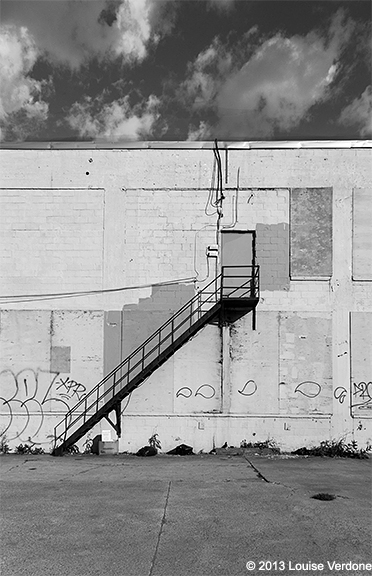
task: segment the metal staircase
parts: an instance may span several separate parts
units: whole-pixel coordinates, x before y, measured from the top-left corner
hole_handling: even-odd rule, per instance
[[[58,423],[54,430],[54,444],[53,455],[62,455],[104,417],[121,437],[121,402],[146,379],[192,336],[208,323],[217,322],[222,323],[231,322],[256,308],[259,298],[259,266],[225,266],[217,277],[200,291],[168,320],[139,347],[126,358],[112,371],[107,375],[72,408],[68,411],[62,421]],[[111,412],[115,413],[115,423],[110,417]]]

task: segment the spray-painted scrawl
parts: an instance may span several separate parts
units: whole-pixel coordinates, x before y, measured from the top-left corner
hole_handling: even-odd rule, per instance
[[[36,437],[43,425],[45,413],[65,413],[86,394],[86,387],[81,383],[71,379],[70,375],[39,370],[25,369],[16,374],[12,370],[6,369],[0,373],[0,388],[1,392],[0,403],[0,410],[2,418],[1,432],[5,434],[10,429],[9,440],[19,439],[24,442]],[[11,426],[18,415],[19,427]]]

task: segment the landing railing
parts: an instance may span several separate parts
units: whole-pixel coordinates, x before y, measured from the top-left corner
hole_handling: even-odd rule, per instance
[[[109,403],[112,411],[111,402],[116,396],[119,402],[126,394],[122,395],[125,387],[128,394],[132,391],[131,383],[138,380],[141,375],[153,371],[157,366],[157,361],[171,355],[188,336],[201,326],[216,313],[222,300],[234,300],[238,299],[257,300],[259,288],[258,270],[257,266],[234,267],[224,266],[221,273],[181,308],[144,342],[107,375],[72,408],[66,414],[62,421],[58,423],[54,430],[55,447],[63,443],[101,409]]]

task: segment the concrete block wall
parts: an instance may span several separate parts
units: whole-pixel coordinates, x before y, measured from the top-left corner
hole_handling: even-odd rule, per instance
[[[53,428],[64,417],[65,413],[88,393],[103,376],[103,313],[99,311],[0,310],[0,413],[1,417],[0,428],[13,448],[21,443],[36,444],[48,451],[53,442]]]
[[[257,312],[257,330],[252,332],[252,317],[248,315],[229,327],[207,326],[181,349],[122,404],[124,433],[120,441],[120,450],[137,450],[154,433],[158,433],[165,450],[181,442],[192,444],[196,450],[207,450],[218,444],[274,438],[282,447],[296,447],[342,436],[362,444],[372,440],[370,401],[371,340],[367,320],[372,312],[372,288],[368,256],[371,244],[370,228],[364,216],[371,208],[371,148],[365,147],[342,149],[336,142],[334,148],[275,149],[268,143],[266,149],[228,146],[221,151],[225,166],[222,228],[256,232],[257,260],[261,267],[261,296]],[[0,369],[7,394],[2,394],[0,431],[5,429],[14,444],[29,439],[46,443],[59,411],[62,417],[76,394],[93,385],[121,358],[216,274],[215,260],[205,258],[206,247],[219,241],[216,209],[209,203],[214,167],[213,145],[199,149],[163,146],[150,149],[66,149],[3,150],[0,183],[2,207],[0,274],[6,297],[0,300],[3,350]],[[50,386],[43,373],[62,374],[60,395],[54,391],[46,412],[43,402]],[[23,333],[36,338],[27,366],[22,359],[26,349],[19,334],[28,313],[32,317]],[[31,370],[15,396],[9,390],[23,370]],[[306,254],[306,243],[321,238],[320,250]],[[57,331],[52,338],[46,329],[51,317]],[[94,329],[81,321],[90,315],[95,318]],[[83,332],[90,343],[91,351],[85,351]],[[41,298],[38,294],[75,293]],[[28,384],[33,373],[38,392]],[[294,273],[294,259],[303,269]],[[29,295],[21,300],[11,296],[20,294]],[[39,322],[46,324],[40,337]],[[44,407],[41,424],[39,403]]]

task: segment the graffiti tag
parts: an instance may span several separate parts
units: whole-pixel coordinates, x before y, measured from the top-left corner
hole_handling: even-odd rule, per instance
[[[334,391],[334,398],[338,400],[341,405],[344,401],[347,395],[347,390],[343,387],[337,387]]]
[[[195,392],[194,396],[201,396],[206,399],[210,399],[214,397],[216,392],[214,387],[208,384],[202,384]],[[185,398],[189,398],[193,395],[192,390],[188,387],[181,387],[176,393],[177,398],[181,396]]]
[[[299,392],[303,395],[309,398],[313,398],[317,397],[320,393],[321,391],[321,387],[319,383],[312,381],[304,381],[299,384],[295,388],[294,392]]]
[[[353,383],[352,392],[353,400],[352,404],[352,408],[367,409],[372,409],[372,381],[366,382],[361,382],[357,383]]]
[[[19,438],[23,441],[29,441],[38,434],[43,425],[45,412],[50,412],[53,402],[59,411],[67,412],[75,402],[80,400],[86,394],[86,388],[83,384],[57,373],[39,370],[26,369],[16,374],[11,370],[3,370],[0,374],[0,384],[2,396],[0,398],[0,407],[3,420],[2,433],[6,433],[14,423],[17,427],[12,436],[8,440]],[[21,437],[27,434],[27,438]]]
[[[242,390],[238,390],[239,393],[244,396],[252,396],[257,390],[257,385],[255,381],[253,380],[248,380],[245,384]]]

